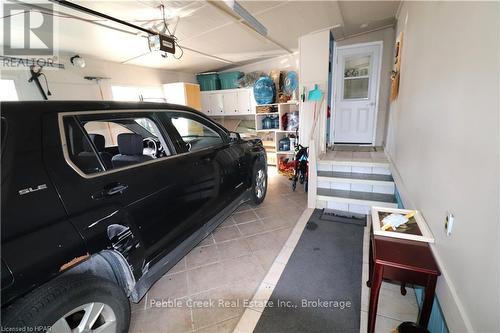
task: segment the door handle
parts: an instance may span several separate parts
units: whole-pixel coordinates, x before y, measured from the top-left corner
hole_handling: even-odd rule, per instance
[[[97,200],[99,200],[108,197],[114,196],[119,194],[119,195],[123,194],[124,191],[128,189],[128,185],[123,184],[119,183],[116,183],[105,186],[102,190],[92,194],[92,199]]]

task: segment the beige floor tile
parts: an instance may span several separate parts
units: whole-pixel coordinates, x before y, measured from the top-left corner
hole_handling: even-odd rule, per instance
[[[375,333],[390,333],[403,321],[396,320],[389,318],[383,316],[377,315],[376,319],[375,328]],[[366,311],[361,311],[360,326],[360,333],[366,333],[367,329],[368,315]]]
[[[239,316],[236,317],[232,318],[221,322],[211,326],[203,328],[193,331],[195,333],[232,333],[237,324],[240,318]]]
[[[263,218],[276,216],[280,216],[280,212],[274,207],[270,206],[264,207],[258,206],[260,207],[255,208],[254,211],[257,215],[259,218]]]
[[[232,226],[236,225],[235,224],[233,219],[231,216],[227,218],[223,223],[218,226],[218,228],[222,228]]]
[[[204,246],[213,245],[215,242],[212,234],[210,234],[202,240],[197,246]]]
[[[209,289],[215,288],[225,284],[227,280],[226,279],[227,274],[224,271],[222,263],[214,263],[216,264],[211,264],[190,270],[187,271],[188,277],[188,290],[190,295],[198,293],[205,291]]]
[[[248,211],[240,212],[235,212],[232,216],[233,219],[236,224],[248,222],[257,220],[259,218],[258,217],[253,210],[246,210]]]
[[[261,281],[265,273],[258,260],[252,254],[233,259],[230,259],[222,261],[223,268],[226,275],[227,282],[236,284],[241,282],[243,280],[256,280]]]
[[[249,291],[244,292],[233,288],[229,285],[225,285],[194,296],[192,298],[193,300],[200,301],[205,301],[206,306],[197,306],[192,308],[193,320],[194,329],[198,329],[212,326],[241,315],[244,310],[242,306],[233,306],[236,302],[237,299],[245,298]]]
[[[278,247],[270,249],[254,251],[253,253],[261,265],[262,268],[266,271],[268,271],[271,266],[272,265],[280,250]]]
[[[165,276],[158,280],[149,291],[148,294],[146,307],[150,308],[155,301],[167,300],[171,300],[184,297],[188,295],[187,278],[187,271],[174,274]]]
[[[223,228],[219,228],[214,231],[213,236],[215,240],[216,243],[222,242],[235,239],[241,237],[241,235],[237,227],[235,226],[231,226],[229,227]]]
[[[290,235],[293,228],[291,227],[286,227],[273,231],[272,233],[274,237],[280,246],[284,246],[282,245],[286,242]]]
[[[220,260],[235,258],[250,254],[251,252],[250,248],[247,242],[243,239],[237,239],[235,240],[228,241],[221,243],[217,244],[217,248],[219,255]]]
[[[264,233],[244,238],[248,243],[252,251],[265,250],[275,250],[280,245],[276,244],[276,240],[272,234],[272,232],[266,232],[268,233]]]
[[[296,219],[290,220],[282,216],[279,216],[275,217],[270,217],[262,219],[262,221],[266,227],[266,229],[271,230],[279,228],[288,227],[295,224],[294,223],[298,220]]]
[[[168,333],[181,333],[190,331],[192,329],[191,316],[191,311],[187,308],[183,307],[181,308],[153,308],[143,311],[136,312],[132,314],[131,325],[129,331],[131,333],[152,333],[150,332],[161,333],[163,332]]]
[[[178,272],[186,270],[186,257],[184,257],[172,268],[167,272],[167,275],[178,273]]]
[[[251,236],[262,232],[268,230],[268,229],[264,223],[260,220],[254,220],[256,221],[239,224],[237,226],[243,236]]]
[[[208,246],[197,247],[190,251],[190,252],[186,257],[187,267],[188,269],[199,266],[208,264],[213,263],[218,261],[218,254],[216,244]]]
[[[396,320],[407,321],[416,321],[418,316],[418,308],[413,290],[411,288],[407,288],[407,295],[404,296],[400,294],[399,287],[397,290],[381,287],[379,296],[377,314],[386,317]],[[362,286],[362,296],[361,309],[367,311],[368,309],[370,290],[365,283]]]

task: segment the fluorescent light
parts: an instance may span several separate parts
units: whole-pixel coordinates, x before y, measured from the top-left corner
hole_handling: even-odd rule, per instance
[[[231,10],[237,14],[243,19],[246,24],[263,36],[267,36],[267,28],[262,24],[243,7],[239,3],[234,0],[225,0],[224,2]]]

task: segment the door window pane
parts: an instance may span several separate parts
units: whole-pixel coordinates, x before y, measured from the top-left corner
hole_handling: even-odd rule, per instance
[[[344,67],[343,99],[365,99],[369,97],[370,76],[371,62],[371,56],[369,55],[362,56],[346,57]]]
[[[350,80],[344,79],[344,99],[359,99],[368,98],[369,82],[369,78],[359,78],[355,79],[348,79]]]
[[[188,151],[194,151],[218,145],[223,143],[223,139],[218,132],[197,120],[179,114],[175,114],[170,117],[172,123],[175,128],[186,145]]]

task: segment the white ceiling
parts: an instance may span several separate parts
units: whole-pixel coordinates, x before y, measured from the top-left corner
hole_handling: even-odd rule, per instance
[[[143,66],[190,72],[199,72],[213,70],[274,56],[286,54],[285,50],[246,27],[217,7],[220,3],[216,5],[205,1],[132,0],[126,1],[85,1],[80,0],[72,2],[135,24],[150,27],[154,23],[159,23],[161,16],[158,6],[163,2],[168,17],[180,17],[176,32],[180,44],[187,48],[201,52],[205,55],[184,49],[183,59],[177,60],[171,56],[164,58],[158,53],[150,53],[145,38],[140,36],[132,29],[67,8],[56,5],[53,8],[61,13],[73,15],[98,23],[128,31],[128,33],[113,30],[89,22],[67,17],[57,17],[58,27],[56,36],[59,51],[86,55],[111,61]],[[393,24],[399,1],[349,1],[345,2],[331,1],[251,1],[247,0],[238,2],[260,21],[268,29],[268,36],[292,51],[297,50],[299,36],[315,31],[341,25],[333,30],[336,38],[347,36]],[[206,56],[209,55],[230,61],[225,62]]]

